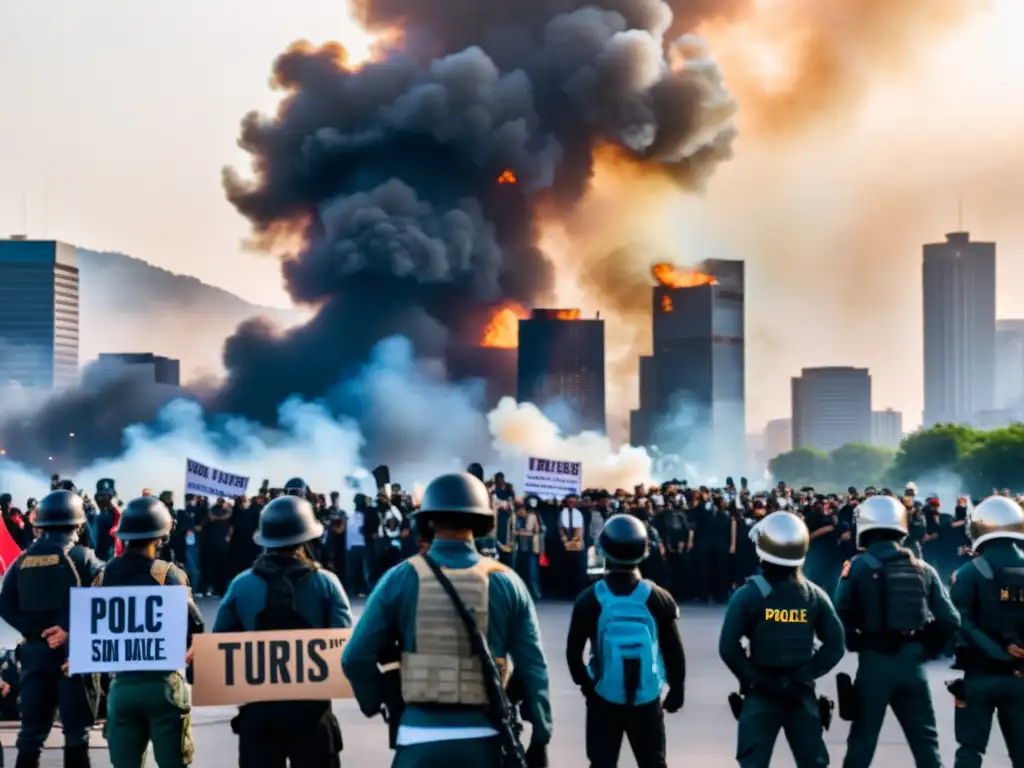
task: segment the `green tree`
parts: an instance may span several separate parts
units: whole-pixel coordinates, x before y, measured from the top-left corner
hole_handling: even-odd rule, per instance
[[[985,496],[995,489],[1007,488],[1016,491],[1024,490],[1024,424],[1016,424],[1008,427],[987,432],[976,433],[969,450],[960,458],[956,468],[974,495]]]
[[[769,461],[769,470],[776,480],[785,481],[789,486],[794,487],[825,481],[831,476],[832,463],[830,455],[826,452],[807,447],[795,449],[779,455]]]
[[[890,449],[861,443],[851,443],[839,447],[831,453],[831,479],[836,483],[843,486],[853,485],[859,488],[881,484],[894,461],[895,451]]]
[[[941,424],[928,429],[915,432],[904,439],[887,476],[888,484],[894,488],[898,487],[902,488],[904,483],[944,471],[957,473],[963,460],[972,450],[979,440],[981,434],[969,427],[959,425]]]

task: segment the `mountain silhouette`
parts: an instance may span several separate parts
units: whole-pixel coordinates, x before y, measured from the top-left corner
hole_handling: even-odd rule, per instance
[[[148,352],[180,360],[183,381],[200,376],[217,375],[222,371],[221,354],[224,342],[244,320],[263,315],[286,327],[300,321],[299,312],[255,305],[225,290],[206,284],[194,277],[175,273],[123,254],[78,248],[76,254],[80,277],[80,361],[84,366],[102,353]]]

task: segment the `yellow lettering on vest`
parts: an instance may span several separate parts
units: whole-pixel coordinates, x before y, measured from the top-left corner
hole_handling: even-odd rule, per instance
[[[807,609],[765,609],[765,620],[774,623],[807,623]]]

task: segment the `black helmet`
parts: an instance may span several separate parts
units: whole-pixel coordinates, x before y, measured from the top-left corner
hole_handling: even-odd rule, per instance
[[[634,567],[645,560],[649,553],[649,542],[646,526],[635,516],[624,514],[617,514],[607,520],[599,538],[598,547],[608,562],[613,565]]]
[[[39,528],[72,528],[85,524],[86,518],[82,499],[73,492],[65,490],[58,490],[50,493],[42,499],[36,512],[34,527]]]
[[[252,538],[258,545],[268,549],[283,548],[299,545],[320,537],[323,532],[323,526],[316,518],[311,504],[304,499],[290,494],[274,499],[261,510],[259,521],[259,529]]]
[[[491,506],[490,494],[485,484],[470,473],[454,473],[437,477],[427,485],[423,493],[420,508],[416,515],[422,517],[435,515],[464,516],[467,520],[466,528],[471,528],[478,535],[484,535],[490,531],[494,524],[494,512]]]
[[[121,515],[115,537],[123,541],[142,541],[160,539],[170,534],[173,526],[173,519],[167,507],[158,499],[150,496],[146,496],[132,500],[125,508]]]
[[[96,485],[96,491],[95,495],[98,497],[102,496],[113,497],[117,495],[116,492],[114,479],[108,478],[103,478],[98,481]]]
[[[494,513],[491,506],[490,495],[484,483],[469,473],[454,473],[437,477],[425,487],[418,514],[441,513],[468,514],[466,515],[493,517]]]
[[[308,487],[305,481],[300,478],[296,477],[287,481],[284,486],[284,494],[295,496],[302,498],[306,497]]]

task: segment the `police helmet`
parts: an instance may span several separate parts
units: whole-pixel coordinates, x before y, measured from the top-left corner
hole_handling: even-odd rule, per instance
[[[617,566],[637,566],[647,558],[649,553],[649,541],[645,525],[636,516],[625,514],[617,514],[607,519],[598,541],[598,549],[609,564]]]
[[[416,513],[417,517],[426,518],[441,515],[451,518],[466,518],[466,528],[471,529],[475,535],[484,536],[493,528],[495,519],[489,492],[484,483],[471,474],[463,472],[443,475],[436,478],[427,485],[423,493],[420,508]]]
[[[83,525],[87,521],[82,500],[77,494],[66,490],[58,490],[50,493],[41,500],[36,511],[34,527],[39,528],[71,528]]]
[[[113,497],[117,495],[116,492],[114,479],[109,478],[104,478],[97,481],[95,495],[98,497],[102,496]]]
[[[1003,496],[991,496],[972,509],[969,516],[969,534],[973,547],[976,548],[988,541],[998,539],[1024,540],[1024,511],[1018,503],[1011,499]]]
[[[880,530],[887,530],[896,532],[906,535],[908,531],[908,515],[907,510],[903,503],[891,496],[873,496],[860,503],[856,509],[856,543],[860,546],[863,535],[869,531]]]
[[[169,535],[173,527],[173,519],[168,509],[159,499],[149,496],[145,496],[133,500],[125,507],[120,518],[115,537],[123,541],[141,541],[159,539]]]
[[[284,486],[284,494],[295,496],[302,498],[306,497],[308,487],[306,482],[302,478],[296,477],[287,481]]]
[[[265,506],[260,514],[258,531],[252,537],[257,545],[270,549],[293,547],[320,537],[323,532],[323,526],[316,518],[312,506],[306,499],[291,495],[285,495],[275,499]]]
[[[750,538],[755,544],[756,553],[762,561],[780,566],[795,567],[803,565],[809,546],[809,533],[806,525],[802,519],[793,513],[782,511],[776,511],[765,517],[750,530]]]

